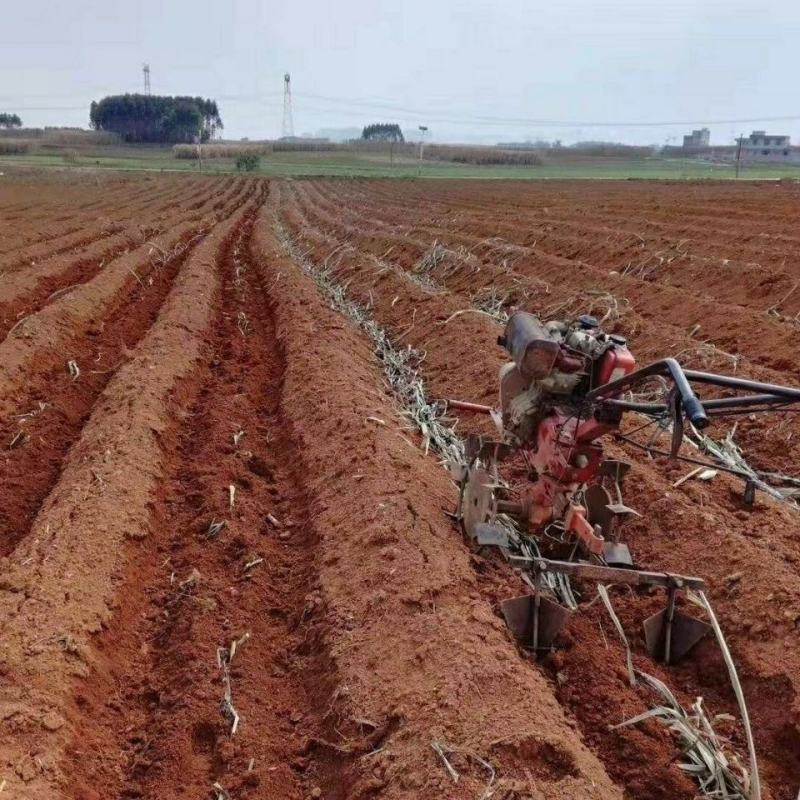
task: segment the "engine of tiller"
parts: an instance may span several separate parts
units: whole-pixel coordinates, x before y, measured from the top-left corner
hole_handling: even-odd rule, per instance
[[[567,545],[574,543],[610,564],[631,565],[629,550],[615,541],[617,519],[633,511],[622,504],[619,484],[628,466],[621,462],[604,460],[602,447],[597,439],[617,428],[622,414],[613,411],[598,415],[596,406],[585,399],[591,389],[630,374],[636,365],[623,337],[604,333],[595,317],[584,315],[573,321],[541,322],[535,315],[521,311],[512,315],[499,342],[514,359],[500,371],[500,406],[503,454],[517,450],[524,460],[530,482],[518,490],[515,502],[501,499],[500,487],[486,480],[486,469],[493,469],[499,453],[484,447],[470,466],[462,503],[466,533],[477,536],[476,525],[487,521],[487,512],[494,510],[514,516],[522,527],[532,533],[547,529]]]

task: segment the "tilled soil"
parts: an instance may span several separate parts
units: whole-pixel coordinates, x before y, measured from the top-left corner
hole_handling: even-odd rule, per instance
[[[794,185],[278,181],[192,177],[41,186],[18,180],[0,193],[0,448],[0,791],[17,798],[337,798],[693,798],[697,786],[680,768],[677,742],[655,722],[609,730],[652,705],[652,695],[628,684],[622,647],[598,602],[571,621],[553,654],[536,664],[520,654],[500,618],[499,602],[526,590],[508,565],[490,554],[470,552],[449,516],[457,489],[396,403],[367,335],[332,305],[312,275],[324,269],[393,339],[426,354],[419,371],[430,397],[496,400],[499,323],[482,311],[494,302],[544,313],[596,311],[628,337],[640,362],[677,352],[685,363],[791,384],[800,376],[795,354],[800,194]],[[638,562],[648,567],[703,576],[736,658],[751,711],[767,796],[788,800],[800,789],[800,597],[797,511],[761,495],[749,511],[733,479],[671,485],[689,469],[613,449],[634,464],[625,499],[645,515],[624,529]],[[633,645],[635,664],[668,683],[687,707],[701,695],[714,712],[736,712],[721,659],[710,641],[670,669],[647,659],[636,623],[657,608],[657,599],[615,593],[613,599]],[[753,463],[797,474],[796,418],[742,419],[736,437]],[[456,430],[479,430],[481,422],[464,416]],[[741,751],[741,729],[721,723]]]

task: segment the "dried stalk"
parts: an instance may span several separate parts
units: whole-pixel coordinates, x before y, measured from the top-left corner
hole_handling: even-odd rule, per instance
[[[627,665],[631,686],[637,686],[637,677],[667,701],[610,728],[615,730],[652,719],[664,725],[680,739],[685,761],[679,765],[696,779],[704,796],[711,798],[726,798],[730,800],[760,800],[760,785],[749,717],[735,667],[711,606],[704,593],[688,596],[706,611],[718,640],[739,705],[750,754],[750,772],[745,768],[736,753],[728,754],[723,740],[715,732],[702,704],[702,698],[698,698],[692,708],[693,713],[687,713],[663,681],[633,667],[630,647],[623,628],[613,608],[605,586],[599,585],[598,591],[625,648]]]
[[[232,703],[232,691],[230,671],[230,667],[237,650],[251,637],[248,631],[240,639],[232,641],[229,648],[217,647],[217,663],[223,674],[224,695],[221,704],[221,710],[224,716],[231,721],[231,736],[235,735],[241,718]]]
[[[315,282],[334,309],[344,314],[368,335],[373,343],[375,353],[382,363],[388,387],[395,396],[402,410],[403,415],[409,418],[423,435],[423,449],[427,452],[432,448],[441,455],[446,462],[464,462],[464,444],[446,422],[444,404],[439,402],[429,403],[426,398],[424,384],[419,374],[419,368],[425,356],[411,347],[396,348],[385,329],[372,319],[363,307],[346,297],[346,287],[336,282],[329,268],[319,269],[305,258],[297,249],[280,224],[276,220],[276,231],[280,240],[296,262]]]
[[[608,292],[596,290],[587,290],[571,296],[564,301],[549,306],[542,310],[539,316],[543,319],[551,319],[558,318],[566,312],[573,314],[594,314],[599,311],[603,312],[599,325],[617,321],[633,309],[629,301],[625,298],[618,300],[616,296]]]
[[[453,767],[448,760],[443,747],[440,743],[434,740],[430,743],[432,748],[442,761],[454,783],[458,783],[460,775]]]

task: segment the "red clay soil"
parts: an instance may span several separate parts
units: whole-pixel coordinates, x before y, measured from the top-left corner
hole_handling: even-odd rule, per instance
[[[161,315],[125,365],[117,370],[67,458],[58,481],[44,503],[30,531],[4,564],[2,588],[2,638],[6,644],[0,664],[3,729],[0,736],[4,777],[15,796],[29,798],[52,797],[60,785],[66,791],[80,790],[63,771],[62,757],[68,742],[81,740],[87,692],[100,690],[104,683],[104,666],[91,638],[123,613],[129,588],[118,584],[126,563],[126,542],[140,542],[149,530],[151,501],[158,487],[162,454],[158,438],[173,414],[169,400],[181,379],[190,373],[200,355],[217,286],[216,255],[245,213],[244,209],[214,229],[187,260]],[[72,697],[71,684],[75,678],[86,677],[86,687]],[[101,786],[96,796],[106,796]]]
[[[648,358],[678,346],[723,368],[727,357],[698,346],[689,329],[697,318],[707,333],[730,314],[730,331],[713,341],[739,356],[737,372],[791,382],[794,297],[778,296],[795,276],[792,217],[800,207],[800,194],[784,186],[327,182],[103,178],[107,185],[13,178],[0,190],[0,251],[20,289],[3,313],[27,316],[0,345],[0,499],[0,791],[25,800],[344,798],[690,799],[697,788],[677,764],[677,745],[657,723],[608,730],[653,704],[652,695],[628,685],[622,647],[598,602],[574,617],[551,656],[536,664],[520,655],[498,613],[499,602],[526,589],[501,559],[470,552],[449,517],[456,487],[398,410],[367,336],[330,304],[307,270],[324,267],[402,344],[426,353],[420,369],[430,395],[494,402],[502,352],[494,344],[498,323],[472,310],[491,291],[508,305],[575,310],[601,292],[625,293],[615,325]],[[770,798],[794,800],[800,781],[800,597],[796,511],[762,498],[748,511],[731,479],[671,486],[686,470],[611,449],[635,462],[625,497],[646,516],[626,527],[626,537],[642,565],[704,576],[741,669]],[[640,667],[666,681],[687,707],[701,694],[713,712],[736,711],[721,659],[710,641],[674,668],[662,668],[646,658],[637,622],[658,607],[658,597],[611,592]],[[763,462],[798,429],[793,418],[779,427],[748,422],[741,438]],[[140,246],[124,254],[126,229],[102,234],[102,216],[146,225]],[[774,288],[762,295],[779,313],[769,315],[740,287],[755,287],[759,268]],[[661,272],[614,275],[635,256]],[[743,320],[752,327],[732,346],[725,337]],[[742,751],[740,726],[721,726]],[[785,469],[800,468],[793,452],[779,454]],[[724,258],[741,286],[724,285]],[[23,266],[30,251],[46,259],[37,267]],[[81,368],[74,381],[65,368],[71,359]],[[457,430],[477,429],[464,417]]]
[[[274,285],[278,337],[287,349],[286,409],[302,461],[319,540],[320,578],[327,614],[352,633],[330,649],[343,682],[336,694],[345,731],[361,716],[395,730],[372,762],[371,772],[333,796],[357,797],[380,788],[380,797],[473,797],[486,783],[486,773],[474,756],[493,762],[498,775],[500,797],[617,796],[607,776],[581,744],[538,671],[520,660],[502,625],[479,593],[468,553],[441,512],[452,505],[452,486],[445,471],[408,442],[404,424],[389,399],[373,389],[383,381],[366,343],[347,322],[328,311],[293,263],[282,257]],[[455,787],[430,748],[432,738],[451,745],[463,780]],[[261,229],[262,262],[274,253],[269,230]],[[386,636],[391,636],[391,652],[386,652]]]
[[[57,365],[65,370],[67,360],[75,360],[65,345],[77,335],[96,335],[102,330],[103,318],[116,304],[123,303],[134,284],[145,287],[166,257],[180,250],[204,234],[217,220],[218,214],[209,208],[200,220],[179,222],[163,235],[143,244],[109,263],[100,274],[54,299],[39,311],[23,319],[0,345],[0,360],[5,368],[0,384],[0,413],[4,417],[20,408],[20,403],[29,384],[31,375]],[[240,193],[237,202],[244,202],[244,193]]]
[[[750,705],[761,724],[757,733],[766,762],[764,771],[773,781],[777,796],[789,796],[799,782],[797,685],[800,673],[794,656],[800,601],[794,566],[799,555],[796,543],[796,513],[762,500],[752,513],[744,510],[732,483],[721,479],[703,490],[689,483],[682,491],[670,490],[669,483],[683,473],[650,467],[628,492],[628,499],[637,507],[651,508],[651,514],[627,533],[641,562],[687,573],[698,571],[698,561],[703,563],[702,575],[711,581],[712,595],[737,651],[746,683],[752,687]],[[496,374],[503,354],[486,346],[496,337],[499,327],[481,315],[466,314],[450,319],[454,311],[469,307],[469,296],[450,296],[447,292],[424,290],[390,264],[394,253],[378,263],[342,248],[349,240],[335,239],[303,226],[305,218],[289,205],[285,219],[303,233],[299,249],[308,250],[317,263],[333,266],[337,279],[348,285],[356,298],[371,306],[375,315],[395,336],[427,353],[423,371],[434,396],[462,396],[491,402],[496,388]],[[685,691],[717,696],[728,706],[732,700],[713,685],[722,672],[717,659],[712,681],[702,679],[703,656],[699,656],[694,675],[685,674]],[[586,715],[590,707],[585,693],[571,707],[576,716]],[[729,577],[746,565],[745,575],[734,579],[733,597]],[[588,737],[603,719],[586,720]],[[677,519],[683,534],[677,539],[671,528]],[[769,543],[768,550],[758,540],[764,536]],[[594,663],[589,650],[585,664]],[[638,796],[653,796],[650,788]],[[781,699],[777,705],[772,704],[777,693]],[[780,719],[791,708],[790,717]]]
[[[260,279],[249,257],[249,243],[256,209],[252,209],[219,259],[221,294],[204,364],[182,390],[188,424],[165,435],[161,441],[168,457],[167,480],[157,498],[150,553],[141,553],[128,570],[128,584],[140,586],[130,612],[133,623],[102,638],[110,670],[122,693],[120,705],[104,715],[92,715],[93,736],[71,754],[86,786],[112,787],[126,796],[163,797],[206,796],[216,781],[234,796],[304,797],[313,787],[303,788],[298,731],[309,730],[322,705],[312,703],[326,682],[326,665],[308,641],[304,615],[311,613],[313,545],[278,404],[283,367]],[[231,665],[232,701],[242,718],[233,737],[232,720],[219,712],[223,691],[216,651],[245,636]],[[218,533],[208,533],[214,520],[223,525]],[[229,486],[237,489],[231,508]]]
[[[490,383],[504,360],[499,349],[486,347],[483,342],[493,342],[499,332],[492,321],[480,315],[461,315],[442,325],[460,307],[440,295],[423,291],[396,273],[378,268],[379,280],[373,267],[368,269],[366,282],[362,283],[350,262],[348,269],[341,272],[340,280],[352,288],[353,297],[365,303],[372,302],[374,316],[405,341],[426,352],[424,375],[433,396],[453,396],[465,393],[484,402],[492,402],[497,388]],[[582,724],[589,741],[594,742],[611,775],[627,788],[632,797],[693,797],[695,787],[673,763],[676,751],[668,736],[653,727],[643,735],[632,728],[615,737],[607,731],[609,714],[613,708],[613,721],[620,722],[640,712],[647,697],[626,687],[626,676],[618,669],[625,661],[616,648],[602,653],[605,642],[595,627],[579,644],[582,649],[578,655],[592,665],[613,690],[594,693],[598,680],[593,670],[580,676],[576,684],[587,689],[587,697],[571,696],[575,701],[570,710]],[[481,561],[477,565],[487,597],[497,609],[501,600],[526,592],[517,579],[509,582],[507,569],[499,572]],[[460,425],[466,431],[475,424],[474,418],[461,420]],[[470,386],[483,382],[482,391],[469,391]],[[638,775],[636,787],[628,779],[631,772]],[[299,246],[304,252],[311,244],[306,238]],[[617,758],[620,749],[627,751],[625,760]],[[335,263],[335,259],[320,258],[319,263]],[[416,319],[418,323],[409,325],[409,319]],[[333,245],[328,244],[326,258]],[[505,576],[496,586],[498,576]]]
[[[3,608],[2,717],[3,778],[16,797],[172,797],[209,794],[215,781],[240,797],[369,797],[474,796],[490,779],[478,755],[494,765],[498,797],[622,797],[571,727],[539,672],[523,661],[476,588],[469,556],[440,512],[452,488],[444,472],[409,441],[367,343],[359,332],[330,309],[298,267],[278,253],[271,231],[271,207],[254,220],[250,204],[206,238],[186,260],[156,323],[105,388],[31,530],[4,563]],[[215,650],[236,640],[241,643],[230,667],[231,699],[241,717],[235,737],[219,705],[224,689]],[[462,779],[455,785],[430,744],[441,740]],[[225,519],[226,526],[209,537],[209,523]],[[386,627],[394,634],[391,658],[386,653]],[[387,423],[376,431],[369,415],[379,415]],[[353,447],[343,466],[342,441]]]
[[[184,193],[170,194],[168,200],[137,212],[125,210],[119,215],[102,223],[102,230],[110,233],[92,241],[86,245],[48,258],[4,275],[3,280],[3,292],[0,298],[0,337],[4,337],[26,316],[31,314],[56,297],[87,281],[116,258],[139,246],[147,244],[155,237],[181,222],[199,220],[209,210],[219,211],[241,187],[236,185],[226,191],[204,196],[203,201],[186,204],[193,195]],[[128,213],[135,215],[135,222],[129,217]]]
[[[3,481],[2,490],[4,514],[0,519],[0,555],[9,554],[27,532],[39,507],[59,475],[63,458],[89,416],[94,402],[118,366],[126,360],[139,340],[150,327],[175,277],[191,250],[176,249],[145,284],[133,281],[126,294],[120,295],[103,318],[94,320],[88,336],[77,336],[63,342],[60,349],[70,352],[82,371],[78,379],[72,379],[61,361],[35,372],[17,394],[17,412],[0,421],[0,440],[4,446],[1,456]],[[39,354],[37,364],[46,365],[46,354]],[[224,213],[232,213],[233,205]]]
[[[19,181],[4,181],[0,191],[0,261],[4,270],[11,264],[37,262],[49,254],[62,251],[73,243],[86,238],[86,233],[98,223],[106,227],[114,221],[122,210],[131,205],[146,209],[164,197],[177,192],[189,192],[194,198],[206,194],[212,181],[200,181],[196,178],[186,179],[182,176],[158,180],[119,181],[105,176],[92,182],[94,191],[87,195],[96,197],[94,201],[87,202],[86,182],[74,178],[69,186],[55,185],[41,177],[25,186]],[[15,210],[14,200],[27,199],[21,210]]]
[[[8,554],[27,533],[40,505],[60,473],[62,460],[83,426],[99,393],[152,323],[176,273],[185,260],[200,226],[212,224],[213,216],[169,231],[170,239],[159,240],[162,247],[172,248],[154,264],[149,253],[156,245],[147,245],[109,264],[104,273],[60,296],[29,317],[0,346],[0,352],[5,353],[7,369],[0,378],[0,401],[7,409],[0,421],[3,511],[0,521],[0,555]],[[227,208],[214,214],[229,215],[244,198],[234,195]],[[76,380],[65,369],[68,359],[77,363],[80,374]],[[33,326],[26,336],[23,329]],[[131,269],[140,277],[134,280]]]

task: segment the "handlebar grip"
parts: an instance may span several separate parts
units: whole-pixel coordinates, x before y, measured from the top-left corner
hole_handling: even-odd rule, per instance
[[[696,396],[691,397],[682,399],[682,404],[687,416],[694,426],[699,429],[705,428],[710,423],[702,404]]]

